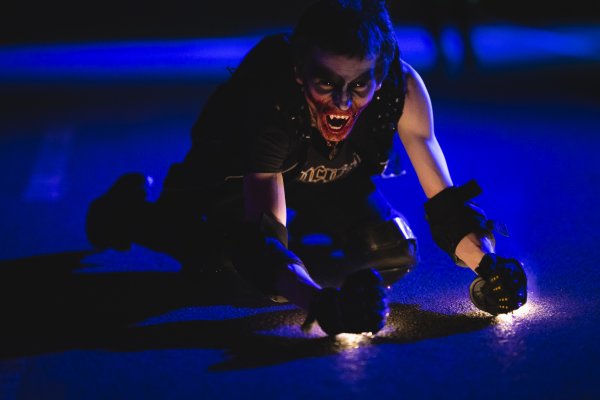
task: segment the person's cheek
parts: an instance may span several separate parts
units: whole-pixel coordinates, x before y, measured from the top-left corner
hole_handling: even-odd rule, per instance
[[[361,100],[355,100],[353,104],[356,111],[361,111],[368,105],[368,101],[364,99],[359,99]]]
[[[323,100],[322,99],[323,96],[315,88],[311,87],[309,87],[308,92],[308,96],[310,101],[317,107],[321,104]]]
[[[353,103],[355,107],[356,110],[361,111],[365,108],[366,108],[373,98],[374,93],[374,89],[373,91],[369,91],[366,95],[362,96],[357,96],[354,101]]]
[[[329,106],[329,98],[326,96],[322,96],[322,95],[315,98],[315,100],[316,106],[318,110],[322,112],[327,110]]]

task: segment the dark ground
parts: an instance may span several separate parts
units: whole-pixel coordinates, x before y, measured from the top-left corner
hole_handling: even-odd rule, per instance
[[[387,328],[374,338],[359,337],[325,338],[316,327],[308,336],[298,329],[304,314],[292,306],[265,304],[219,279],[183,278],[175,260],[136,246],[131,252],[93,252],[84,235],[86,206],[124,172],[142,171],[156,178],[155,197],[170,163],[182,159],[189,144],[188,132],[213,83],[66,86],[57,84],[4,87],[0,94],[3,109],[0,115],[0,301],[3,316],[0,337],[0,399],[265,398],[564,398],[599,399],[600,271],[598,188],[600,184],[600,102],[597,94],[598,64],[521,71],[481,72],[442,83],[438,76],[423,74],[432,96],[438,136],[457,184],[475,178],[485,190],[479,201],[491,217],[507,223],[512,237],[498,239],[498,253],[522,258],[530,279],[530,301],[521,311],[494,319],[475,310],[467,296],[472,273],[455,266],[431,241],[422,213],[423,194],[410,167],[405,177],[378,183],[398,207],[406,214],[420,240],[421,265],[391,289],[392,311]]]

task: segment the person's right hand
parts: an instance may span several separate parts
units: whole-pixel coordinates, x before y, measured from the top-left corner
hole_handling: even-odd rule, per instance
[[[384,327],[389,311],[386,294],[382,279],[377,271],[370,269],[364,269],[349,275],[340,289],[332,288],[321,289],[310,308],[308,317],[303,325],[303,329],[309,329],[315,319],[323,331],[331,336],[341,333],[376,333]]]
[[[510,312],[516,310],[525,304],[527,300],[527,278],[521,262],[513,258],[504,258],[492,253],[487,253],[483,258],[475,271],[478,275],[470,286],[470,296],[472,301],[477,308],[494,315]]]

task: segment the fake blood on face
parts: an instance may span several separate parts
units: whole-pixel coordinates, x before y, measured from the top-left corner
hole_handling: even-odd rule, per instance
[[[379,87],[375,78],[375,59],[371,58],[364,59],[358,58],[352,58],[315,49],[312,53],[311,59],[307,62],[303,73],[297,77],[297,81],[302,85],[314,124],[325,140],[329,143],[335,144],[347,138],[360,114],[368,105]]]

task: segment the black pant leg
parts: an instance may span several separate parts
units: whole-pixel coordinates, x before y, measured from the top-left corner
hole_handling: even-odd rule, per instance
[[[416,241],[405,218],[393,208],[367,176],[356,173],[340,181],[316,187],[295,187],[293,193],[294,197],[288,202],[292,209],[290,214],[296,214],[289,223],[290,239],[290,247],[303,259],[309,272],[319,284],[327,286],[339,286],[349,273],[366,268],[378,269],[388,285],[401,278],[417,261]]]

